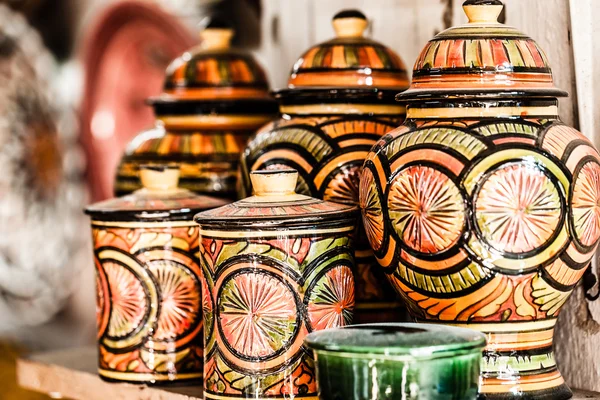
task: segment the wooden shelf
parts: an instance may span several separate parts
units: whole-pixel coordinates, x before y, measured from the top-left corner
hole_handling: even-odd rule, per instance
[[[115,384],[102,381],[96,373],[96,351],[93,347],[83,349],[73,349],[37,354],[19,360],[17,364],[17,373],[19,383],[23,388],[47,394],[54,399],[95,400],[133,400],[137,399],[152,400],[202,400],[202,386],[160,387],[151,387],[127,384]],[[573,400],[594,399],[600,400],[600,394],[577,391]]]

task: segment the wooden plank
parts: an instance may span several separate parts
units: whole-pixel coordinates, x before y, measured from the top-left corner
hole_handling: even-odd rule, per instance
[[[100,379],[96,372],[97,356],[95,348],[85,348],[56,351],[34,355],[30,357],[18,360],[17,367],[18,384],[26,389],[47,394],[54,399],[97,400],[133,400],[137,399],[152,400],[202,400],[203,391],[202,386],[176,386],[150,387],[141,385],[108,383]]]
[[[107,383],[101,380],[96,374],[96,350],[91,348],[55,351],[36,355],[19,360],[17,367],[19,383],[24,388],[47,394],[56,399],[65,398],[80,400],[135,400],[139,399],[150,400],[201,400],[202,388],[198,386],[162,387],[150,387],[138,385]],[[591,399],[600,399],[600,394],[588,392],[576,392],[574,400]]]

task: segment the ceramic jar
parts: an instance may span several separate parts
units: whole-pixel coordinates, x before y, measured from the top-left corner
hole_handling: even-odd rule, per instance
[[[560,309],[578,283],[595,252],[600,238],[600,162],[598,152],[586,137],[559,120],[557,98],[567,94],[555,88],[547,56],[531,38],[496,21],[504,6],[498,0],[470,1],[463,3],[470,23],[440,33],[428,43],[416,62],[411,89],[398,97],[407,105],[407,122],[381,139],[367,158],[361,180],[360,198],[364,224],[378,261],[417,319],[477,329],[486,333],[488,343],[482,362],[481,399],[504,398],[566,399],[572,395],[556,366],[552,346],[554,329]]]
[[[422,324],[366,324],[311,333],[304,342],[314,351],[320,400],[361,400],[365,399],[392,400],[400,399],[413,400],[473,400],[477,399],[481,353],[485,345],[484,334],[468,329]]]
[[[125,197],[108,200],[89,206],[85,212],[91,216],[96,271],[99,374],[105,380],[141,383],[158,383],[174,381],[201,380],[203,371],[203,351],[201,281],[202,272],[197,262],[198,240],[198,229],[193,220],[194,213],[225,204],[223,200],[197,195],[177,187],[179,171],[175,167],[142,167],[141,174],[143,188]]]
[[[351,324],[355,300],[354,279],[353,238],[358,212],[356,206],[331,203],[294,193],[298,173],[292,170],[253,172],[251,176],[255,196],[226,206],[198,214],[195,219],[200,226],[200,261],[206,281],[203,303],[205,326],[205,370],[204,379],[205,399],[289,399],[294,398],[317,399],[314,363],[311,355],[303,346],[304,336],[313,331]]]
[[[278,113],[277,103],[270,95],[265,71],[252,56],[244,52],[230,48],[230,42],[234,32],[219,20],[211,22],[201,35],[202,39],[201,45],[190,50],[172,62],[168,68],[163,95],[150,100],[157,118],[156,127],[140,134],[130,142],[119,166],[115,184],[115,191],[118,195],[128,193],[140,187],[138,167],[144,164],[162,165],[175,163],[181,167],[180,186],[198,193],[233,199],[236,195],[237,175],[240,154],[245,147],[249,138],[258,128],[276,117]]]
[[[278,120],[262,128],[251,140],[242,157],[242,181],[247,193],[250,187],[249,173],[255,170],[286,167],[295,168],[299,173],[297,192],[345,204],[357,204],[359,174],[369,150],[381,136],[401,124],[404,118],[404,107],[394,102],[394,95],[408,87],[408,77],[405,65],[396,53],[383,45],[363,36],[368,23],[364,15],[358,11],[348,10],[337,14],[333,20],[336,38],[310,48],[294,65],[287,89],[276,92],[283,116]],[[386,321],[399,319],[403,311],[393,291],[377,268],[371,268],[377,265],[361,227],[357,241],[357,321],[362,322],[377,320]]]

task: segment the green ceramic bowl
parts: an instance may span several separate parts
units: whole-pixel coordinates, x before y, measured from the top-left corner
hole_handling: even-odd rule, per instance
[[[357,325],[311,333],[304,342],[315,352],[319,398],[323,400],[460,400],[476,399],[482,350],[486,345],[485,335],[472,330],[438,325],[408,324],[383,324]]]

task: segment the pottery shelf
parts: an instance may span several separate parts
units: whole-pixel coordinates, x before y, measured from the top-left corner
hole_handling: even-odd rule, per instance
[[[17,365],[18,383],[24,388],[34,391],[44,393],[55,399],[92,400],[135,400],[139,399],[150,400],[202,400],[202,386],[166,386],[151,387],[126,384],[113,384],[101,380],[96,373],[97,354],[95,348],[80,348],[35,354],[29,357],[20,359]],[[600,393],[595,393],[580,391],[576,391],[573,400],[594,399],[600,400]]]

